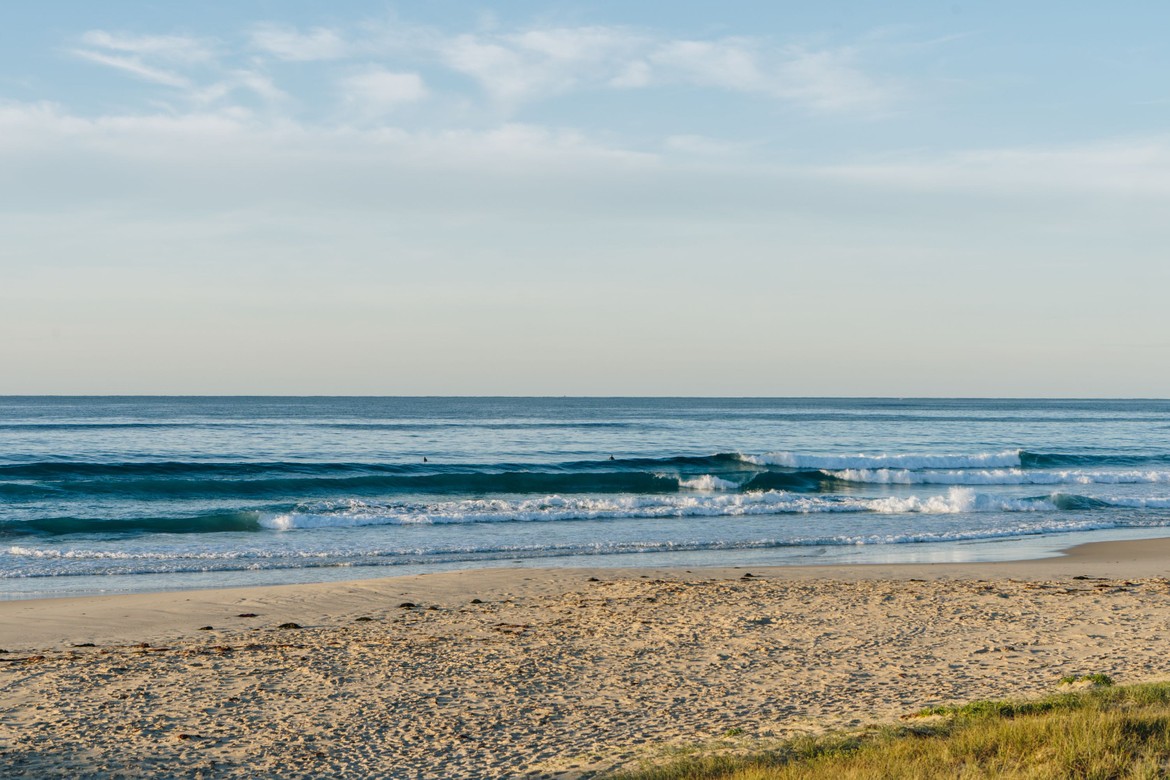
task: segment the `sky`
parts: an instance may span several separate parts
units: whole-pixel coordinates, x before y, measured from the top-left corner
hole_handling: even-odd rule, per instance
[[[1169,397],[1170,371],[1170,4],[1155,2],[829,2],[386,2],[48,0],[0,5],[0,394],[660,395]]]

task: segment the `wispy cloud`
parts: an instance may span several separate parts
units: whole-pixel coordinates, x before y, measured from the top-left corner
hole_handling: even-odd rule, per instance
[[[165,86],[184,89],[190,88],[192,84],[190,79],[174,71],[145,64],[140,58],[132,56],[122,56],[93,50],[77,49],[72,52],[77,57],[109,67],[129,74],[145,81]]]
[[[317,27],[303,33],[292,27],[268,23],[254,28],[250,36],[250,43],[253,48],[261,52],[285,61],[303,62],[340,59],[350,54],[350,48],[340,32],[332,29]]]
[[[473,125],[513,117],[524,107],[565,94],[669,88],[725,91],[757,100],[775,101],[810,113],[879,114],[903,97],[896,83],[867,67],[864,47],[798,48],[755,36],[675,38],[652,30],[614,25],[493,27],[461,32],[396,22],[379,24],[367,23],[348,28],[300,27],[265,22],[247,29],[238,43],[181,35],[144,35],[93,29],[78,36],[71,52],[75,57],[175,91],[166,108],[171,112],[210,107],[275,110],[308,107],[322,122],[348,122],[356,116],[382,120],[404,106],[426,99],[431,110],[461,117]],[[323,81],[336,85],[336,100],[305,99],[288,89],[304,74],[291,75],[281,68],[293,63],[309,63]]]
[[[164,35],[135,35],[91,29],[80,36],[80,45],[72,49],[72,53],[79,58],[109,67],[148,82],[179,89],[190,89],[195,85],[190,77],[180,71],[184,68],[213,62],[215,55],[214,47],[208,41],[188,36]]]
[[[92,30],[83,34],[80,39],[82,44],[95,49],[119,52],[130,55],[148,57],[170,62],[189,63],[205,62],[214,58],[215,47],[209,41],[189,36],[167,35],[135,35],[98,30]]]
[[[518,102],[562,93],[577,88],[605,85],[627,69],[630,61],[646,43],[642,37],[620,28],[603,27],[533,29],[521,32],[489,35],[465,34],[438,40],[435,46],[444,65],[474,79],[494,98],[507,102]]]
[[[75,57],[111,68],[141,80],[173,89],[192,106],[204,107],[232,100],[234,95],[245,94],[253,96],[269,106],[287,103],[290,96],[277,86],[270,74],[253,66],[245,67],[225,66],[223,61],[233,54],[212,41],[188,36],[168,35],[134,35],[97,30],[90,30],[79,37],[81,45],[70,51]]]
[[[723,90],[778,100],[818,112],[875,112],[896,103],[903,93],[892,80],[865,65],[860,46],[795,47],[761,37],[673,38],[652,31],[621,26],[538,26],[516,29],[491,29],[457,33],[398,23],[365,27],[352,33],[318,27],[306,31],[268,23],[254,29],[249,40],[254,50],[277,61],[310,61],[360,57],[396,69],[414,70],[437,67],[458,73],[472,80],[496,105],[509,108],[576,91],[684,86]]]
[[[875,111],[893,104],[902,94],[894,84],[865,71],[858,50],[850,47],[815,49],[776,46],[764,40],[750,37],[733,37],[705,40],[669,40],[614,27],[539,29],[500,35],[465,34],[441,42],[440,52],[446,65],[477,80],[492,97],[508,102],[530,100],[583,88],[643,89],[672,84],[766,96],[823,112]]]
[[[795,47],[769,48],[761,41],[749,38],[727,38],[713,41],[686,40],[663,43],[647,57],[652,66],[644,69],[632,86],[645,86],[655,80],[760,94],[792,102],[817,111],[834,112],[878,110],[892,104],[899,95],[897,88],[870,75],[859,65],[856,51],[850,48],[830,48],[813,50]]]

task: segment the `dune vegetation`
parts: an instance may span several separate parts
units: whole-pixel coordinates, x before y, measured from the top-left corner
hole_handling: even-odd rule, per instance
[[[979,701],[960,706],[931,708],[904,719],[902,724],[793,739],[749,755],[712,754],[708,751],[615,776],[621,780],[785,780],[801,778],[1150,778],[1170,776],[1170,682],[1115,687],[1104,674],[1062,679],[1061,692],[1039,699],[1016,701]]]

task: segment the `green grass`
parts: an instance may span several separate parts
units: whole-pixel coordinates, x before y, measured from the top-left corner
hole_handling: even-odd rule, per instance
[[[750,756],[710,755],[684,758],[662,765],[614,775],[614,780],[795,780],[799,778],[1076,778],[1093,779],[1170,777],[1170,682],[1117,687],[1090,679],[1101,687],[1021,701],[979,701],[958,707],[932,708],[900,725],[792,739]]]
[[[1084,682],[1094,685],[1106,686],[1110,686],[1114,684],[1113,680],[1110,676],[1099,673],[1082,675],[1072,675],[1061,678],[1060,683],[1068,685]]]

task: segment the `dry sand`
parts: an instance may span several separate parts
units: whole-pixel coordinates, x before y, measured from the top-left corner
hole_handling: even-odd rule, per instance
[[[1085,545],[1060,558],[1014,563],[769,568],[666,570],[487,570],[332,584],[28,601],[0,604],[0,777],[458,777],[577,776],[663,754],[664,746],[706,741],[734,747],[809,730],[888,719],[931,704],[1046,692],[1066,674],[1102,672],[1129,683],[1170,675],[1170,539]]]

